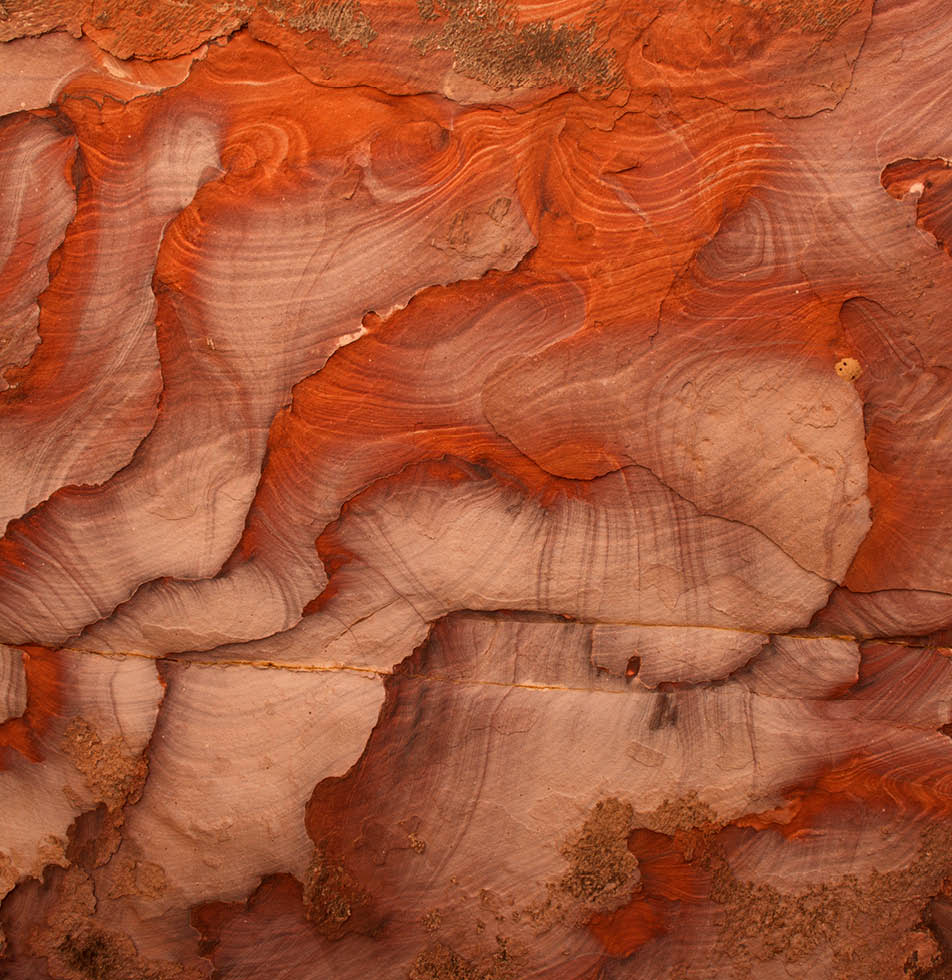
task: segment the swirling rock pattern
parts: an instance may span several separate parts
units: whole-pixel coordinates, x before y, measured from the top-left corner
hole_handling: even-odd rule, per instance
[[[1,0],[0,14],[0,975],[16,980],[941,980],[952,972],[952,154],[945,111],[952,93],[952,30],[943,4],[927,0],[229,0],[223,3]]]

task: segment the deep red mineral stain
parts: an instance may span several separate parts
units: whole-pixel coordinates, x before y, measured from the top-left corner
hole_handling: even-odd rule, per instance
[[[952,305],[952,171],[942,106],[949,104],[952,35],[940,6],[920,0],[582,2],[578,0],[273,0],[208,4],[2,0],[0,14],[0,973],[11,977],[288,980],[708,980],[716,976],[938,980],[952,965],[952,658],[952,398],[948,312]]]

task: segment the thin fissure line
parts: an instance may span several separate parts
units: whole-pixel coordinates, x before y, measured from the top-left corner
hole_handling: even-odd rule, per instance
[[[495,681],[472,678],[455,678],[388,669],[342,664],[313,664],[284,662],[265,660],[186,659],[182,655],[150,654],[139,651],[99,651],[65,647],[60,650],[67,653],[112,658],[130,658],[150,661],[156,663],[174,663],[204,667],[243,667],[257,669],[270,669],[304,673],[351,673],[363,676],[383,678],[397,676],[420,680],[459,685],[474,685],[539,690],[554,690],[584,693],[631,694],[629,689],[592,688],[539,683]],[[808,640],[834,640],[860,642],[871,639],[845,634],[830,634],[805,636],[797,634],[772,634],[761,631],[737,629],[736,632],[775,637],[786,637]],[[894,645],[925,648],[923,644],[901,639],[888,639]],[[633,625],[646,626],[651,624],[596,624],[599,625]],[[730,629],[726,627],[711,627],[715,629]]]
[[[185,652],[178,653],[154,654],[130,650],[98,650],[65,646],[50,649],[56,651],[90,656],[139,658],[158,662],[187,663],[202,666],[250,666],[262,668],[267,667],[278,669],[323,671],[344,670],[389,675],[391,671],[345,664],[324,665],[249,659],[200,659]],[[858,635],[843,633],[819,634],[779,633],[749,628],[712,626],[657,624],[628,621],[590,621],[572,618],[565,620],[566,625],[575,624],[586,626],[620,626],[651,629],[674,629],[724,631],[764,637],[768,639],[796,639],[810,641],[833,640],[861,643],[877,640],[899,646],[926,648],[929,644],[916,641],[922,638],[889,637],[876,635]]]

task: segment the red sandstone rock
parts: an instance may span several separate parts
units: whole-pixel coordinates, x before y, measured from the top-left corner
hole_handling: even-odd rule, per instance
[[[952,971],[952,445],[949,96],[952,37],[941,6],[921,0],[765,0],[587,4],[577,0],[366,0],[130,4],[2,0],[0,21],[0,976],[46,980],[514,980],[939,979]]]

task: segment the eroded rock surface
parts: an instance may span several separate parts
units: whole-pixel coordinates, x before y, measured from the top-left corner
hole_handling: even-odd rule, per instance
[[[930,0],[552,0],[231,0],[218,4],[2,0],[0,21],[0,975],[16,980],[842,980],[939,980],[952,974],[952,161],[945,111],[952,93],[949,12]]]

